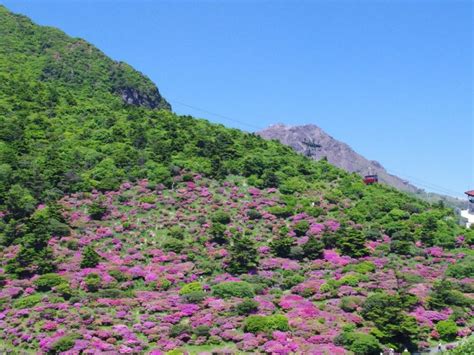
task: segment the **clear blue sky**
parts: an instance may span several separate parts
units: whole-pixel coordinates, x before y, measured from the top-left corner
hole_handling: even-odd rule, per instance
[[[70,35],[87,39],[115,59],[126,61],[156,82],[161,92],[171,103],[178,114],[189,114],[250,131],[278,122],[294,125],[314,123],[368,158],[380,161],[385,167],[416,183],[414,177],[449,190],[460,195],[469,187],[474,188],[473,63],[473,7],[471,1],[442,0],[314,1],[69,1],[17,1],[0,1],[12,11],[27,15],[39,24],[59,27]],[[231,118],[244,124],[193,109],[179,103],[183,103]]]

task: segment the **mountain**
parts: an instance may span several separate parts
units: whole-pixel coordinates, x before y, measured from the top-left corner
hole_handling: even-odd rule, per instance
[[[112,60],[94,46],[82,39],[69,37],[63,32],[55,28],[38,26],[26,17],[10,13],[5,7],[0,5],[0,35],[2,42],[0,49],[0,69],[3,93],[21,80],[24,84],[38,82],[51,90],[61,90],[65,92],[80,92],[85,97],[97,96],[94,99],[109,100],[110,94],[121,98],[124,103],[151,108],[171,110],[171,106],[160,94],[158,89],[150,79],[135,70],[125,63]]]
[[[460,208],[465,208],[466,202],[450,196],[441,195],[433,193],[428,193],[405,180],[387,172],[385,168],[377,161],[369,160],[356,152],[347,144],[337,140],[325,132],[317,126],[312,124],[299,126],[289,126],[282,124],[275,124],[257,133],[262,137],[269,140],[276,140],[291,147],[298,152],[306,155],[315,160],[319,160],[325,157],[328,162],[336,166],[349,172],[355,172],[362,176],[370,174],[377,174],[380,182],[394,187],[399,190],[411,193],[431,202],[443,201],[448,205]],[[318,148],[312,148],[304,143],[313,141],[322,146]]]
[[[0,352],[53,354],[122,353],[136,354],[271,353],[373,354],[392,348],[414,350],[429,347],[431,343],[471,334],[472,282],[474,231],[459,225],[454,211],[441,205],[433,205],[383,184],[366,186],[357,174],[350,174],[324,160],[314,161],[278,142],[188,116],[175,115],[152,82],[125,64],[117,63],[83,40],[70,38],[59,30],[35,25],[28,19],[0,8],[0,267]]]

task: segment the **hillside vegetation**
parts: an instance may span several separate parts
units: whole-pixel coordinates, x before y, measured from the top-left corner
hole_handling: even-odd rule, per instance
[[[472,333],[473,231],[459,226],[453,210],[424,202],[383,185],[364,186],[359,176],[339,170],[323,160],[314,162],[275,141],[187,116],[176,116],[151,81],[125,64],[115,62],[83,40],[70,38],[57,29],[37,26],[25,17],[12,14],[0,6],[0,267],[0,340],[10,349],[58,353],[72,349],[76,353],[98,350],[125,353],[195,352],[203,350],[280,353],[303,352],[377,354],[385,347],[415,350],[439,339],[448,341]]]

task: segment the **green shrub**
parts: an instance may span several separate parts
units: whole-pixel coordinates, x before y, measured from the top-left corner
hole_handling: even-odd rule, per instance
[[[337,287],[336,282],[334,282],[331,280],[328,281],[324,283],[320,286],[320,291],[324,293],[329,292],[334,292]]]
[[[255,301],[252,299],[246,299],[240,303],[236,306],[236,312],[240,315],[247,315],[256,312],[258,309],[259,304]]]
[[[455,289],[453,284],[449,281],[445,280],[437,281],[433,284],[432,291],[427,300],[428,306],[432,309],[442,309],[448,306],[469,307],[474,304],[473,300],[467,297],[461,292]]]
[[[196,327],[195,327],[193,331],[194,334],[199,337],[209,337],[210,335],[210,327],[205,325],[200,325]]]
[[[153,195],[146,195],[148,196],[144,196],[140,198],[139,197],[139,201],[143,203],[154,204],[156,201],[156,197]]]
[[[203,291],[202,285],[198,282],[192,282],[187,284],[186,284],[180,289],[179,294],[181,295],[185,295],[194,292],[198,292]]]
[[[93,268],[97,266],[101,258],[99,254],[95,251],[92,245],[87,245],[84,249],[82,253],[82,258],[80,266],[82,268]]]
[[[375,331],[377,336],[382,342],[396,345],[398,349],[403,350],[406,346],[409,350],[416,349],[416,342],[420,335],[420,329],[415,318],[406,313],[407,308],[401,296],[397,294],[389,294],[380,292],[369,296],[364,302],[360,314],[367,320],[372,321],[377,328]]]
[[[170,335],[172,337],[177,337],[185,333],[190,334],[192,333],[192,329],[191,329],[190,325],[186,324],[176,324],[171,327],[169,336]]]
[[[474,256],[471,256],[464,259],[457,260],[454,264],[450,264],[447,269],[446,274],[448,276],[460,279],[472,277],[474,274]]]
[[[68,300],[73,296],[75,292],[72,289],[68,283],[64,283],[60,284],[54,288],[55,292],[65,299]]]
[[[84,279],[86,287],[89,292],[95,292],[99,290],[101,283],[101,279],[99,275],[94,273],[90,273]]]
[[[357,332],[344,332],[336,338],[336,343],[342,345],[351,351],[358,355],[377,355],[381,352],[382,347],[380,343],[374,335]]]
[[[218,223],[223,224],[225,225],[230,223],[231,221],[230,215],[227,213],[223,211],[216,211],[211,217],[211,221],[214,223]]]
[[[111,270],[108,272],[110,276],[111,276],[119,282],[124,282],[129,280],[130,278],[128,275],[118,270]]]
[[[260,212],[255,209],[251,209],[247,211],[247,215],[250,220],[257,220],[261,219],[262,216]]]
[[[346,296],[341,299],[341,301],[340,305],[341,309],[347,312],[354,312],[357,308],[359,306],[362,304],[362,299],[358,297],[352,296]]]
[[[34,294],[29,296],[23,297],[19,299],[14,302],[14,307],[19,309],[30,308],[34,307],[36,304],[40,303],[42,299],[42,295],[36,294]]]
[[[186,246],[186,244],[181,240],[179,240],[174,238],[170,238],[164,242],[162,246],[162,249],[167,252],[173,252],[177,254],[181,253],[181,252]]]
[[[65,352],[71,349],[74,345],[76,341],[79,337],[78,335],[68,335],[62,337],[54,342],[50,347],[50,351],[47,353],[54,354],[58,354],[62,352]]]
[[[293,228],[293,229],[297,236],[301,236],[305,235],[307,231],[308,231],[310,226],[309,222],[305,220],[300,220],[302,221],[298,221]]]
[[[268,207],[268,212],[274,215],[279,218],[287,218],[293,215],[293,208],[292,208],[288,206],[281,207],[283,206],[273,206],[269,208]]]
[[[227,238],[225,234],[226,230],[226,226],[224,224],[218,223],[213,223],[211,227],[210,227],[208,231],[212,238],[212,241],[219,244],[223,244],[227,242]]]
[[[296,245],[292,247],[291,247],[289,256],[287,256],[291,259],[298,260],[300,260],[304,258],[304,253],[303,249],[300,245]]]
[[[182,296],[183,300],[188,303],[192,303],[197,304],[202,302],[207,296],[207,295],[205,292],[201,291],[193,291],[195,292],[190,292]]]
[[[181,240],[184,239],[185,235],[185,231],[181,227],[177,226],[174,226],[170,228],[168,232],[171,237],[175,239]]]
[[[57,220],[53,218],[51,219],[50,220],[50,228],[51,234],[55,236],[60,237],[68,236],[70,233],[70,229],[68,225]]]
[[[109,289],[97,290],[94,296],[98,298],[106,298],[115,299],[128,298],[133,296],[133,292],[130,290],[125,291],[118,289],[113,288]]]
[[[359,283],[359,277],[353,274],[349,274],[351,275],[346,275],[337,281],[338,285],[345,285],[353,287],[356,287]]]
[[[237,297],[242,298],[252,298],[254,295],[254,290],[251,284],[243,281],[237,282],[223,282],[214,286],[212,289],[213,294],[218,297],[223,298]]]
[[[364,261],[357,264],[351,264],[347,265],[343,268],[343,272],[353,271],[361,274],[365,274],[375,272],[376,268],[374,263],[369,261]]]
[[[457,335],[458,328],[456,324],[453,320],[441,320],[443,321],[439,321],[436,325],[436,329],[440,336],[440,338],[446,341],[450,341],[455,339]]]
[[[45,274],[40,276],[39,278],[34,281],[34,285],[36,286],[38,290],[42,292],[51,290],[54,287],[67,282],[63,277],[57,274],[53,273],[48,273],[50,274]]]
[[[78,241],[74,239],[71,239],[66,241],[65,246],[69,249],[75,251],[79,249],[79,243]]]
[[[288,319],[283,315],[278,314],[276,315],[266,316],[252,315],[246,318],[244,322],[244,331],[254,333],[263,332],[267,332],[267,333],[278,330],[281,331],[288,331],[289,329]]]
[[[167,290],[172,286],[172,282],[167,279],[163,278],[161,278],[157,284],[158,289],[166,291]]]
[[[283,279],[282,285],[281,285],[283,289],[290,289],[295,286],[303,282],[305,279],[306,278],[301,275],[297,274],[289,276],[288,276]]]
[[[88,210],[89,212],[90,217],[94,220],[101,220],[106,213],[107,211],[107,207],[105,206],[103,201],[95,201],[90,205]]]

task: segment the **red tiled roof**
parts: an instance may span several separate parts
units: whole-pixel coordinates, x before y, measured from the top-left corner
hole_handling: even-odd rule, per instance
[[[467,194],[469,196],[474,196],[474,190],[468,190],[470,191],[466,191],[465,194]]]

